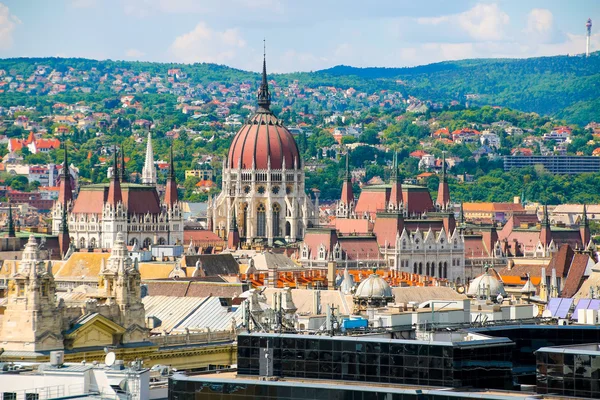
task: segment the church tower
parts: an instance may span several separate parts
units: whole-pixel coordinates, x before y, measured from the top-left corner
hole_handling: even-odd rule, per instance
[[[55,203],[52,212],[53,225],[52,226],[53,235],[59,235],[61,232],[61,226],[63,222],[64,214],[71,211],[73,199],[73,190],[71,176],[69,171],[68,156],[68,150],[66,142],[64,145],[64,157],[59,186],[59,194],[58,199]],[[68,248],[69,244],[67,242],[65,248]],[[61,251],[62,253],[62,246]]]
[[[154,164],[154,159],[152,143],[151,136],[151,132],[148,133],[145,160],[144,166],[142,170],[142,183],[149,185],[156,185],[157,177],[156,168]]]
[[[169,226],[169,233],[168,244],[174,245],[183,243],[183,215],[180,207],[174,164],[173,147],[171,144],[170,151],[170,162],[169,173],[167,180],[163,206],[167,214],[167,218]]]
[[[33,236],[30,236],[22,255],[18,268],[15,262],[10,263],[12,270],[9,280],[8,287],[7,304],[4,313],[0,336],[3,342],[2,346],[5,350],[20,351],[40,351],[63,349],[63,339],[60,333],[62,321],[58,315],[60,310],[57,306],[55,297],[56,289],[50,261],[46,264],[40,258],[38,244]]]
[[[579,227],[582,244],[582,248],[586,248],[590,241],[591,237],[589,223],[587,215],[587,211],[585,203],[583,206],[583,210],[581,218],[579,223]]]

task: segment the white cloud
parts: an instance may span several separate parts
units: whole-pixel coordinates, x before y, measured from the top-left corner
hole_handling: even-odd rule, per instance
[[[72,7],[77,8],[91,8],[96,6],[98,1],[94,0],[71,0],[70,3]]]
[[[559,42],[568,39],[557,28],[555,24],[553,15],[551,11],[547,9],[537,9],[537,8],[530,11],[527,17],[527,23],[524,32],[530,42],[546,43]]]
[[[133,49],[128,49],[126,52],[126,57],[135,59],[139,59],[145,56],[145,53],[137,49],[131,48]]]
[[[10,13],[10,11],[8,7],[2,3],[0,3],[0,50],[6,50],[11,48],[13,44],[13,33],[17,25],[21,23],[21,22],[17,17]]]
[[[170,47],[171,54],[180,61],[188,63],[199,62],[205,62],[222,64],[231,63],[236,57],[238,51],[246,46],[246,42],[242,38],[237,28],[229,29],[222,31],[213,30],[203,22],[199,22],[193,30],[176,38]]]
[[[478,41],[484,41],[501,40],[506,37],[505,30],[511,18],[495,4],[478,3],[472,8],[462,13],[451,15],[435,17],[417,18],[417,22],[422,25],[432,25],[437,26],[442,25],[442,29],[453,29],[457,26],[472,38]]]

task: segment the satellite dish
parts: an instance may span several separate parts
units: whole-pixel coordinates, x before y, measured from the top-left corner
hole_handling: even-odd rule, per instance
[[[114,364],[116,360],[116,356],[114,352],[109,352],[105,357],[105,365],[107,366],[111,366]]]

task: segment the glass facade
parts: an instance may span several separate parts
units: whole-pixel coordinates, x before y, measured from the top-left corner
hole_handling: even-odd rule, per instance
[[[456,387],[470,386],[478,388],[512,389],[512,353],[514,344],[506,339],[457,342],[429,342],[410,340],[397,340],[381,338],[338,337],[284,334],[262,334],[252,333],[238,335],[238,374],[256,376],[264,374],[264,349],[269,349],[271,355],[269,367],[271,375],[282,377],[402,384],[410,385]]]
[[[538,393],[543,394],[551,393],[563,396],[567,396],[600,399],[600,352],[596,351],[586,352],[586,349],[578,349],[576,345],[573,350],[565,350],[569,348],[542,348],[536,352],[537,366],[537,374],[536,384]]]
[[[169,379],[168,400],[238,400],[271,399],[296,400],[411,400],[450,400],[465,399],[464,393],[438,390],[417,390],[392,388],[383,386],[367,388],[358,386],[334,385],[327,384],[317,385],[294,381],[278,382],[259,381],[251,382],[234,379],[224,381],[207,376],[200,378],[185,378],[173,377]],[[493,399],[507,399],[504,395],[485,394],[474,398],[474,393],[469,393],[469,398]]]
[[[561,326],[555,325],[517,325],[513,326],[505,326],[471,329],[471,331],[494,337],[504,337],[509,339],[515,343],[513,358],[514,372],[520,383],[535,384],[536,374],[536,356],[534,352],[543,347],[560,346],[565,346],[590,343],[600,343],[600,326],[594,326],[590,325],[586,326],[576,325]]]

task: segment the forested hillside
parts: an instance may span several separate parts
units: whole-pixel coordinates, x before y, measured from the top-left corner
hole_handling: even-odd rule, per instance
[[[564,118],[573,123],[585,124],[592,120],[600,120],[600,110],[598,103],[600,88],[600,52],[590,54],[590,58],[561,56],[521,59],[487,59],[451,61],[410,68],[359,68],[340,66],[316,72],[325,80],[327,76],[346,80],[349,84],[355,79],[386,81],[395,81],[404,86],[407,93],[420,99],[444,102],[452,100],[463,101],[471,94],[469,103],[475,105],[497,105]]]

